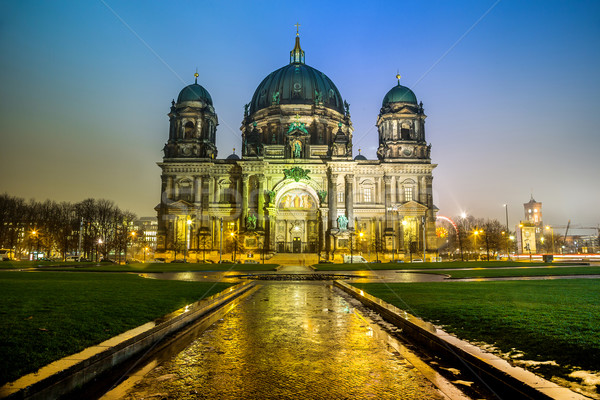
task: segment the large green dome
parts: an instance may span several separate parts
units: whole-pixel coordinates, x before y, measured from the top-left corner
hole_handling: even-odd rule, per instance
[[[183,102],[194,101],[201,101],[211,105],[213,104],[212,99],[209,93],[205,88],[195,82],[194,84],[189,85],[182,89],[177,99],[177,103]]]
[[[392,88],[385,96],[382,103],[382,106],[385,106],[391,103],[398,103],[403,102],[408,103],[417,104],[417,100],[416,96],[413,91],[406,87],[401,85],[398,82],[398,85]]]
[[[319,99],[323,106],[339,112],[343,114],[343,100],[338,90],[332,81],[323,73],[305,64],[299,63],[294,63],[285,66],[269,74],[260,84],[257,88],[252,98],[250,105],[250,112],[251,114],[275,104],[315,104]]]

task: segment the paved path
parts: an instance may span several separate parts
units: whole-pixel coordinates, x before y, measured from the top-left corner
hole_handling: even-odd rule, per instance
[[[421,373],[374,335],[367,319],[354,310],[344,298],[325,283],[278,283],[266,283],[218,322],[207,329],[188,347],[170,360],[156,367],[134,386],[124,398],[129,399],[154,398],[209,399],[442,399],[442,395]]]

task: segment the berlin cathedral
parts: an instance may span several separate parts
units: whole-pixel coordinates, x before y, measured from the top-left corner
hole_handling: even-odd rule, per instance
[[[384,260],[435,251],[435,220],[437,210],[433,203],[431,149],[425,138],[425,117],[423,106],[410,89],[398,83],[385,94],[377,121],[379,143],[376,161],[359,154],[353,158],[353,128],[349,107],[334,84],[325,74],[306,64],[298,33],[288,64],[270,73],[257,87],[249,103],[245,105],[241,129],[241,156],[234,154],[219,159],[215,142],[218,119],[210,94],[197,81],[181,90],[169,113],[170,127],[161,168],[161,200],[158,207],[157,257],[173,258],[182,253],[207,256],[235,251],[240,254],[313,253],[331,261],[351,252],[376,255]]]

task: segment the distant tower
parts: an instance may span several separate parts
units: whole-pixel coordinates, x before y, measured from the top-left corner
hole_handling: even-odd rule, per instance
[[[537,227],[541,227],[543,225],[542,220],[542,203],[536,201],[532,195],[529,202],[524,204],[525,221],[527,221]]]
[[[531,196],[530,201],[523,204],[525,217],[520,223],[517,232],[517,240],[520,252],[524,254],[531,253],[536,253],[540,247],[540,240],[543,235],[542,208],[542,203],[537,201]]]

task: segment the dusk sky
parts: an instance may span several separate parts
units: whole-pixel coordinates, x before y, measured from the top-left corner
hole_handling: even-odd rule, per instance
[[[434,200],[440,215],[453,216],[466,212],[478,217],[504,219],[504,202],[508,204],[511,227],[523,218],[523,204],[532,196],[543,203],[543,222],[553,225],[597,226],[600,222],[600,71],[600,2],[514,1],[340,1],[247,1],[14,1],[0,1],[1,157],[0,193],[37,200],[80,201],[88,197],[109,199],[140,216],[152,216],[160,198],[160,170],[158,166],[168,134],[170,102],[192,80],[197,67],[198,82],[210,92],[218,115],[217,142],[220,159],[240,150],[243,109],[264,77],[289,62],[289,51],[294,47],[295,23],[300,22],[300,36],[307,64],[327,74],[349,104],[354,130],[354,153],[376,159],[377,137],[376,120],[385,93],[395,85],[397,71],[423,104],[427,117],[426,138],[432,145]]]

